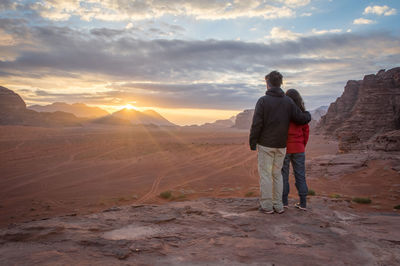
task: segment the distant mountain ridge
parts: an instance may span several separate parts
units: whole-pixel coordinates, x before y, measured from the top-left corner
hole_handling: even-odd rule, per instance
[[[85,118],[97,118],[105,116],[109,114],[108,112],[98,107],[94,107],[86,105],[87,104],[79,103],[70,104],[63,102],[56,102],[51,104],[42,106],[43,105],[36,105],[28,106],[28,110],[29,109],[39,112],[51,112],[60,111],[69,113],[73,114],[78,117]]]
[[[93,122],[98,123],[104,124],[125,125],[146,125],[167,126],[177,126],[172,123],[155,111],[153,110],[137,111],[139,110],[129,109],[125,108],[125,109],[120,110],[109,115],[98,119]]]

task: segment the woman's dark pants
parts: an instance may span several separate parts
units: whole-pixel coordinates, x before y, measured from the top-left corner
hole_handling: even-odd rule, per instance
[[[300,198],[300,206],[306,208],[306,200],[308,189],[306,182],[305,173],[305,152],[299,153],[286,154],[283,165],[282,169],[283,185],[283,192],[282,197],[283,205],[288,205],[288,197],[290,188],[289,185],[289,166],[291,162],[293,168],[295,179],[295,185],[298,191],[298,194]]]

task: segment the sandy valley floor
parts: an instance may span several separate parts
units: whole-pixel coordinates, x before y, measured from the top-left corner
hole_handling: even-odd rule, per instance
[[[256,161],[256,153],[249,150],[247,142],[248,131],[217,131],[186,129],[161,129],[137,127],[110,127],[88,126],[80,128],[42,128],[11,126],[0,126],[0,227],[12,223],[41,219],[61,215],[71,215],[95,212],[117,205],[152,203],[164,203],[170,201],[182,201],[205,197],[227,198],[232,197],[258,196],[258,175]],[[354,160],[354,155],[337,157],[337,142],[326,140],[319,136],[312,136],[307,151],[308,184],[318,195],[327,196],[338,195],[339,199],[348,200],[354,197],[370,197],[373,202],[367,206],[353,204],[353,208],[373,211],[378,210],[393,211],[394,206],[400,204],[400,173],[393,169],[398,161],[398,155],[382,158],[361,154]],[[165,191],[171,191],[173,199],[165,200],[158,195]],[[297,197],[293,185],[290,197]]]

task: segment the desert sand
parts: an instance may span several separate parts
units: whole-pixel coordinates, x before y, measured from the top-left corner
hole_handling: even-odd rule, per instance
[[[256,152],[249,150],[247,130],[207,130],[184,128],[126,127],[93,126],[70,128],[44,128],[13,126],[1,126],[0,131],[0,226],[5,226],[11,223],[23,222],[64,215],[88,214],[115,206],[135,204],[162,204],[171,201],[183,201],[206,197],[220,198],[237,197],[258,197],[259,191]],[[363,153],[353,154],[338,154],[337,143],[312,134],[307,150],[307,176],[309,187],[315,191],[317,196],[337,197],[337,201],[350,201],[354,197],[370,197],[373,204],[363,205],[353,203],[349,206],[358,210],[396,212],[392,208],[400,203],[400,175],[394,166],[399,165],[399,156],[395,154],[385,155]],[[291,198],[297,198],[293,177],[291,177]],[[168,199],[160,198],[160,192],[171,191],[172,197]]]

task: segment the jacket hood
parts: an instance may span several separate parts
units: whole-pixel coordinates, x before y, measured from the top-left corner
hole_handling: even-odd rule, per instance
[[[267,90],[265,94],[268,95],[276,97],[283,97],[285,95],[284,91],[280,88],[271,88]]]

